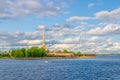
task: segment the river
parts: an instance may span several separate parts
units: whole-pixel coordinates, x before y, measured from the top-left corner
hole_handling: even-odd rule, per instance
[[[98,57],[94,58],[80,59],[48,59],[30,60],[24,60],[6,59],[0,59],[0,80],[120,80],[120,57],[114,56],[110,56],[112,57]]]

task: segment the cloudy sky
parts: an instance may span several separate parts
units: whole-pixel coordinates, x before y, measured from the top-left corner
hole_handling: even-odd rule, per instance
[[[43,32],[44,29],[45,31],[45,37],[47,48],[48,49],[53,50],[64,49],[68,49],[74,51],[80,51],[88,53],[120,53],[120,0],[109,0],[111,1],[105,0],[0,0],[0,48],[1,50],[8,49],[12,49],[24,47],[39,46],[41,46],[41,42],[42,38],[41,36]]]

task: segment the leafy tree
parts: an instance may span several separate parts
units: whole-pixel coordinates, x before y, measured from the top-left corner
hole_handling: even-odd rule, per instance
[[[21,49],[19,50],[12,50],[11,55],[16,58],[19,57],[24,57],[24,54]]]
[[[6,57],[10,57],[8,53],[0,52],[0,58]]]
[[[80,52],[77,52],[77,56],[82,56],[84,55]]]
[[[66,49],[65,50],[64,48],[63,53],[71,53],[73,51],[70,51]]]
[[[11,54],[12,56],[17,58],[22,57],[42,57],[46,56],[47,51],[45,49],[36,47],[32,47],[28,49],[23,48],[16,50],[12,50]]]
[[[68,53],[69,51],[66,49],[63,50],[64,53]]]
[[[26,53],[26,49],[24,48],[19,49],[23,52],[24,58],[26,55],[25,56]]]
[[[28,53],[29,57],[44,57],[46,53],[46,51],[42,48],[35,47],[31,47],[31,48],[27,50],[27,55]]]

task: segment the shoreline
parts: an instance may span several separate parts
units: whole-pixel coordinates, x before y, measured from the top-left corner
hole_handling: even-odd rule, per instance
[[[78,57],[78,56],[75,58],[95,58],[97,56],[82,56]]]
[[[9,58],[5,57],[1,58],[0,59],[10,59],[23,60],[34,60],[47,59],[78,59],[82,58],[80,59],[85,58],[95,58],[97,56],[79,56],[81,57],[76,56],[74,57],[30,57],[26,58],[28,57],[20,58]]]

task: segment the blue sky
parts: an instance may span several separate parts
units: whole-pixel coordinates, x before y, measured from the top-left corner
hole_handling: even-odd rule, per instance
[[[114,1],[116,0],[109,0],[111,1],[103,0],[1,0],[0,3],[0,41],[2,44],[0,45],[0,49],[7,49],[24,47],[39,46],[41,45],[41,34],[43,30],[44,29],[45,29],[45,33],[47,48],[51,50],[66,49],[68,49],[74,51],[90,52],[101,53],[111,52],[112,53],[120,52],[120,22],[120,0]]]

